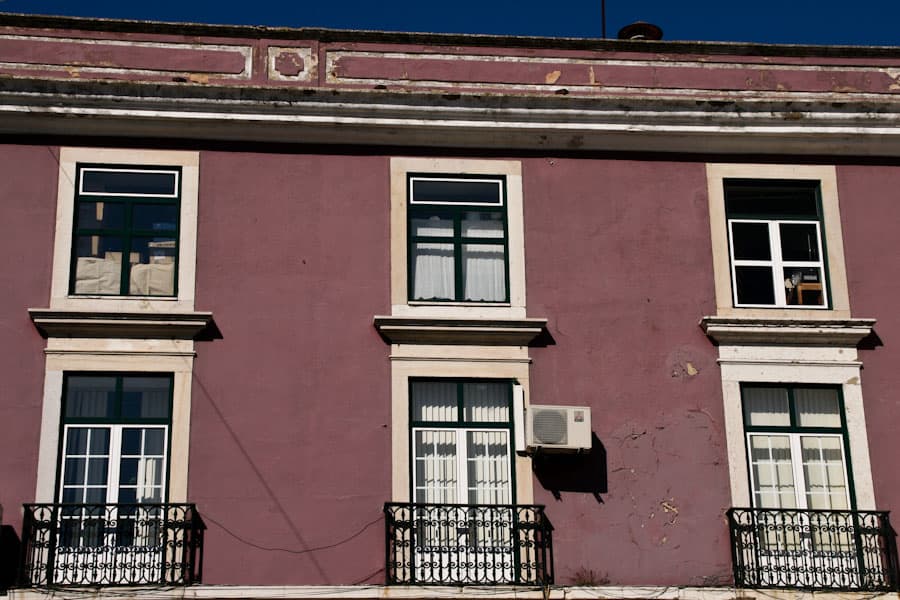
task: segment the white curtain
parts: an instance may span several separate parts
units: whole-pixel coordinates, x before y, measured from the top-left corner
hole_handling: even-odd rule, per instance
[[[753,473],[755,508],[796,508],[797,504],[795,483],[793,473],[790,439],[788,435],[776,435],[752,434],[750,438],[751,466]]]
[[[748,424],[752,426],[790,426],[790,419],[787,391],[785,388],[769,388],[753,387],[743,389],[744,409]]]
[[[466,300],[477,301],[489,301],[500,302],[506,300],[504,247],[500,245],[484,244],[464,244],[462,248],[462,262],[464,286],[464,296]]]
[[[414,250],[413,273],[413,298],[421,300],[438,299],[451,300],[455,298],[455,282],[453,245],[440,243],[416,243]]]
[[[510,384],[505,382],[479,382],[477,383],[464,383],[463,388],[465,415],[465,422],[509,422],[509,396]]]
[[[459,503],[457,495],[458,480],[457,461],[456,430],[449,429],[445,430],[416,430],[414,436],[415,503]]]
[[[837,390],[825,388],[800,388],[795,390],[794,395],[798,413],[799,425],[805,427],[841,427],[840,410]]]
[[[454,422],[458,421],[457,408],[458,403],[457,394],[457,384],[453,382],[412,382],[411,391],[413,406],[413,419],[417,421],[429,421]]]
[[[801,443],[803,462],[803,470],[806,481],[806,491],[807,507],[811,509],[836,510],[848,509],[848,494],[845,473],[841,439],[836,436],[801,436]]]
[[[467,436],[467,454],[468,502],[475,504],[511,504],[511,494],[510,461],[507,431],[468,431]]]

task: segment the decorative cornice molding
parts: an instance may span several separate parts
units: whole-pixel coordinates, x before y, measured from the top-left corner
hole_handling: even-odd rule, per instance
[[[71,135],[297,143],[332,143],[416,146],[662,152],[753,153],[900,156],[900,103],[896,97],[880,94],[756,92],[710,92],[691,96],[665,91],[638,96],[609,93],[590,97],[477,94],[459,94],[450,99],[441,94],[366,90],[266,89],[202,87],[123,82],[88,82],[0,79],[0,133],[15,135]]]
[[[194,339],[214,324],[212,312],[167,313],[119,312],[111,313],[31,308],[27,310],[34,324],[43,337],[127,338],[148,339]]]
[[[788,345],[856,347],[864,338],[873,333],[875,319],[825,319],[749,318],[706,316],[701,319],[700,326],[708,336],[720,345]]]
[[[547,320],[539,318],[518,319],[470,319],[414,317],[374,316],[374,326],[386,341],[393,344],[450,344],[485,345],[528,346],[547,334]]]

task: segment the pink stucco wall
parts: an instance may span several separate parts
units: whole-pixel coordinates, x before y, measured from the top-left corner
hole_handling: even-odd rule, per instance
[[[383,583],[384,545],[381,507],[391,494],[389,348],[373,329],[372,316],[389,313],[389,157],[375,151],[238,147],[233,152],[202,150],[196,308],[213,312],[222,338],[197,343],[191,424],[189,500],[197,504],[206,524],[205,583],[274,585]],[[522,160],[529,317],[548,317],[553,344],[532,349],[531,398],[532,403],[590,405],[602,460],[586,463],[553,462],[536,465],[534,492],[553,524],[557,583],[709,585],[729,582],[731,566],[724,512],[730,501],[717,351],[696,323],[715,310],[704,164],[647,157],[509,157]],[[0,241],[8,260],[0,272],[0,349],[4,358],[0,422],[9,424],[0,437],[0,502],[5,508],[3,522],[19,528],[19,505],[33,500],[40,416],[44,345],[24,309],[48,305],[57,169],[55,148],[39,146],[0,147],[0,205],[6,230]],[[894,190],[900,189],[900,165],[839,165],[838,179],[853,316],[876,318],[880,345],[861,351],[869,440],[878,509],[890,510],[900,503],[900,485],[894,471],[897,370],[893,342],[900,334],[893,301],[900,293],[900,267],[893,241]]]
[[[533,349],[532,403],[591,405],[594,431],[606,452],[606,492],[597,496],[560,492],[558,501],[536,481],[536,501],[545,503],[554,527],[557,581],[565,585],[585,580],[618,584],[714,584],[730,580],[729,534],[722,516],[730,501],[717,351],[696,324],[703,315],[715,313],[704,164],[657,161],[541,158],[524,161],[524,175],[528,304],[531,316],[547,316],[556,345]]]
[[[900,399],[897,392],[900,387],[900,371],[898,367],[897,342],[900,338],[897,300],[900,296],[900,253],[897,246],[898,191],[900,187],[900,165],[882,164],[868,166],[856,165],[838,166],[837,174],[852,316],[863,318],[876,318],[875,332],[878,338],[859,354],[863,362],[862,385],[873,480],[877,509],[900,511],[900,478],[897,473],[897,416],[900,412]]]
[[[389,347],[374,334],[372,316],[389,312],[388,156],[203,152],[201,160],[198,309],[213,311],[223,339],[198,344],[192,420],[190,499],[198,504],[208,526],[205,580],[210,583],[272,584],[383,582],[383,525],[378,521],[356,537],[351,536],[378,518],[381,504],[390,498]],[[720,516],[729,503],[716,350],[696,326],[700,317],[713,311],[705,174],[701,164],[612,160],[527,159],[523,161],[529,315],[549,318],[555,345],[533,349],[532,402],[592,405],[594,428],[608,456],[602,473],[574,474],[560,491],[538,474],[535,501],[546,504],[555,529],[556,568],[559,583],[571,583],[591,572],[598,582],[706,584],[728,580],[727,530]],[[606,479],[596,496],[588,490],[571,488],[572,479],[588,475],[574,488],[594,485],[593,479]]]
[[[20,529],[22,503],[34,501],[44,373],[43,341],[30,320],[26,308],[47,306],[49,299],[56,200],[58,150],[49,146],[3,145],[0,149],[0,209],[3,233],[0,237],[0,322],[0,366],[3,381],[0,391],[0,503],[2,507],[2,523]]]
[[[379,156],[202,152],[197,308],[213,311],[223,338],[198,345],[193,397],[189,494],[208,522],[205,579],[208,583],[285,584],[343,584],[382,579],[383,545],[382,504],[390,498],[390,389],[388,349],[372,327],[372,315],[389,312],[389,205],[388,160]]]

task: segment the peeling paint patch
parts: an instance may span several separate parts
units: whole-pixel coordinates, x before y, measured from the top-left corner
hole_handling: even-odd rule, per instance
[[[858,376],[854,376],[849,379],[845,382],[848,385],[858,385],[860,381]]]
[[[670,498],[669,500],[660,501],[660,505],[665,513],[672,515],[671,520],[666,523],[666,525],[674,525],[677,521],[678,516],[679,512],[678,508],[674,504],[674,498]]]
[[[561,75],[561,71],[555,70],[548,73],[545,77],[545,83],[550,84],[554,84],[559,79]]]
[[[188,80],[193,83],[208,84],[209,82],[209,76],[205,74],[189,74]]]
[[[692,377],[698,374],[700,372],[699,371],[696,367],[695,369],[694,365],[690,362],[689,361],[685,363],[685,371],[687,375]]]

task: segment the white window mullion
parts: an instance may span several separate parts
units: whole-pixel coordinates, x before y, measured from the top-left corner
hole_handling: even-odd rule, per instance
[[[120,472],[121,450],[121,439],[123,426],[120,425],[110,426],[109,472],[108,470],[107,503],[114,503],[118,502]]]
[[[800,434],[789,434],[793,473],[794,473],[796,505],[798,509],[805,510],[808,508],[806,491],[807,487],[803,464],[802,448],[800,442]]]
[[[783,271],[783,260],[781,255],[780,226],[778,221],[768,222],[769,231],[770,249],[770,255],[772,259],[772,274],[776,306],[787,306],[787,301]]]
[[[466,435],[467,430],[462,429],[455,430],[457,449],[457,470],[458,474],[457,481],[457,496],[458,502],[465,504],[469,504],[469,496],[468,491],[469,487],[468,476],[468,451]]]

